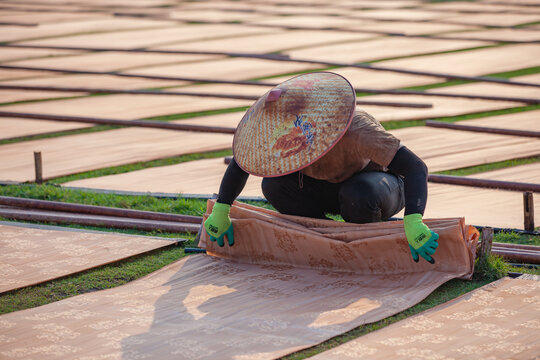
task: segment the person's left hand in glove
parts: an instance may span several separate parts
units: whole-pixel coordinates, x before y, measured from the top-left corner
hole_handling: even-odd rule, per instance
[[[420,256],[433,265],[435,261],[432,256],[435,252],[438,245],[438,241],[439,235],[428,228],[422,221],[422,214],[410,214],[405,216],[404,217],[404,224],[405,232],[409,245],[410,250],[414,261],[418,262]]]
[[[217,241],[217,243],[220,247],[224,247],[224,237],[227,236],[229,246],[234,246],[234,239],[233,226],[229,216],[231,206],[227,204],[216,202],[210,215],[206,220],[204,224],[206,231],[209,236],[211,241]]]

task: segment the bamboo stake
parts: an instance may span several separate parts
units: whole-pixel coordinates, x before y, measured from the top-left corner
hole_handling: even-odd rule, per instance
[[[425,125],[430,127],[451,129],[456,130],[478,132],[507,135],[540,138],[540,131],[531,131],[512,129],[506,129],[486,127],[465,125],[444,122],[429,120],[427,120]]]
[[[480,252],[479,257],[480,261],[487,261],[487,259],[491,251],[493,238],[493,230],[491,227],[487,227],[483,229],[482,234],[482,238],[480,248]]]
[[[35,174],[35,181],[38,185],[43,183],[42,160],[41,152],[34,152],[34,156]]]
[[[534,231],[535,224],[534,223],[534,208],[533,193],[529,191],[527,191],[523,193],[524,212],[524,229],[528,231]]]

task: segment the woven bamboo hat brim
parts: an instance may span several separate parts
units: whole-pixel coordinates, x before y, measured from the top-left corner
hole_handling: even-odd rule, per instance
[[[235,133],[233,144],[233,151],[236,162],[245,171],[253,175],[268,177],[285,175],[299,170],[310,165],[329,151],[344,135],[353,117],[356,99],[354,89],[350,83],[340,75],[330,72],[315,72],[297,76],[286,81],[277,86],[258,99],[247,111],[240,122]]]

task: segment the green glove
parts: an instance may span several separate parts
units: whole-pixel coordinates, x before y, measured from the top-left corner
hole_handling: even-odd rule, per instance
[[[422,221],[422,214],[410,214],[405,216],[404,217],[404,224],[405,232],[409,245],[410,250],[414,261],[418,263],[419,255],[432,264],[436,261],[430,256],[434,254],[438,245],[438,241],[439,235],[428,228]]]
[[[216,202],[210,215],[206,220],[204,224],[207,233],[210,237],[210,241],[216,241],[220,247],[224,247],[224,239],[225,235],[227,235],[229,246],[234,246],[234,241],[233,228],[232,223],[229,217],[230,205]]]

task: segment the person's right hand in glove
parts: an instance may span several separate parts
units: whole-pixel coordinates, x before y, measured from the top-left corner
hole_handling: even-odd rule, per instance
[[[230,210],[230,205],[216,202],[210,215],[206,220],[204,224],[206,231],[209,236],[211,241],[216,241],[220,247],[224,247],[224,237],[227,236],[229,246],[234,246],[234,241],[233,226],[229,216]]]
[[[410,214],[405,216],[404,217],[404,224],[405,232],[409,245],[410,250],[414,261],[418,263],[419,255],[432,264],[436,261],[431,257],[435,252],[438,245],[438,241],[439,235],[428,228],[422,221],[422,214]]]

